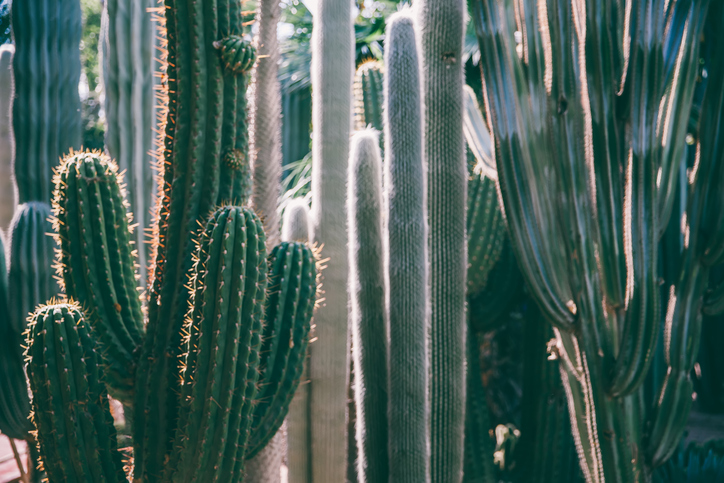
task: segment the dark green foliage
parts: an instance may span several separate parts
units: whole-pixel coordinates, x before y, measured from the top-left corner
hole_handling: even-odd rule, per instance
[[[55,219],[54,226],[61,249],[58,253],[58,271],[64,283],[66,294],[87,308],[90,323],[102,347],[106,366],[105,381],[112,395],[126,404],[131,402],[133,392],[136,350],[140,346],[143,332],[143,315],[137,286],[136,251],[132,251],[133,236],[127,211],[127,203],[117,167],[107,156],[99,153],[86,152],[73,154],[64,159],[55,177],[56,188],[53,203]]]
[[[677,451],[669,461],[655,471],[653,475],[653,483],[724,483],[724,440],[713,440],[703,444],[690,442],[684,449],[683,439]]]
[[[52,170],[59,163],[59,158],[68,152],[70,148],[78,148],[81,141],[81,119],[78,86],[80,74],[80,54],[79,45],[82,31],[80,2],[65,0],[27,0],[12,2],[12,26],[16,49],[13,64],[15,83],[15,97],[13,107],[13,126],[16,142],[15,175],[20,203],[31,201],[50,202],[52,190]]]
[[[51,482],[126,482],[121,456],[117,449],[116,434],[109,406],[105,385],[101,382],[102,370],[99,352],[80,311],[80,307],[74,304],[58,304],[41,307],[35,313],[28,327],[26,356],[28,363],[28,375],[33,396],[33,421],[38,431],[38,439],[42,464]]]
[[[254,457],[265,446],[281,427],[301,378],[308,347],[312,316],[316,299],[316,283],[317,273],[315,255],[306,244],[299,242],[283,242],[274,248],[269,257],[269,284],[260,357],[260,389],[256,397],[257,402],[254,408],[252,430],[246,454],[247,459]]]

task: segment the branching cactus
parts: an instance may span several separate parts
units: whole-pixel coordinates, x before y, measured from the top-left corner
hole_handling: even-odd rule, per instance
[[[80,73],[81,6],[79,1],[53,0],[29,0],[12,3],[12,30],[15,43],[15,54],[13,60],[13,71],[15,82],[15,95],[12,110],[12,118],[15,141],[15,157],[14,172],[20,204],[30,201],[50,202],[52,191],[52,180],[53,168],[58,165],[59,158],[66,154],[70,148],[79,148],[81,140],[81,120],[78,88]]]
[[[473,12],[480,46],[488,114],[495,140],[499,190],[518,262],[544,317],[554,325],[573,431],[584,476],[588,482],[646,481],[652,468],[669,457],[682,433],[691,401],[690,371],[698,349],[702,303],[709,266],[721,262],[724,240],[718,230],[722,199],[707,195],[721,189],[722,157],[720,135],[722,78],[721,56],[704,56],[708,81],[698,139],[693,139],[697,162],[689,174],[688,199],[681,230],[685,248],[680,257],[682,277],[671,287],[667,308],[663,313],[658,284],[658,243],[672,210],[698,71],[700,38],[707,18],[706,36],[715,45],[722,42],[721,24],[724,12],[718,2],[636,2],[625,12],[617,2],[572,2],[552,0],[545,2],[522,1],[516,14],[506,2],[473,2]],[[669,370],[654,407],[641,412],[640,386],[649,368],[663,314],[667,315],[665,345]],[[523,31],[522,55],[517,54],[515,31]]]

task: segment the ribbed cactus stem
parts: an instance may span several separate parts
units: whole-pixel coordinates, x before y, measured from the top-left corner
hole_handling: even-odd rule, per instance
[[[353,0],[319,0],[316,4],[312,37],[313,122],[314,126],[312,184],[312,241],[323,247],[322,257],[330,258],[322,278],[325,294],[325,304],[316,315],[316,335],[318,339],[310,348],[311,407],[312,471],[314,481],[340,482],[345,480],[347,463],[346,438],[347,434],[346,415],[348,371],[347,327],[347,271],[346,250],[347,244],[345,203],[351,107],[354,48],[352,17]]]
[[[355,134],[351,141],[347,203],[348,215],[350,320],[355,375],[354,380],[354,393],[356,409],[357,477],[360,483],[383,481],[388,479],[387,422],[387,313],[385,305],[385,283],[382,214],[382,187],[381,158],[378,136],[373,130],[365,130]]]
[[[13,70],[15,82],[15,96],[13,106],[13,127],[16,145],[14,169],[20,204],[30,201],[51,202],[53,168],[58,165],[59,159],[72,148],[78,148],[81,141],[81,119],[78,87],[80,75],[80,53],[79,46],[82,28],[80,2],[61,0],[26,0],[12,3],[12,28],[16,51],[13,61]]]
[[[267,283],[265,237],[259,218],[249,209],[226,206],[215,211],[208,221],[199,241],[192,281],[193,287],[192,306],[182,360],[181,404],[172,457],[166,466],[164,481],[183,482],[199,481],[223,483],[240,480],[243,474],[245,448],[250,435],[252,406],[257,390],[262,325],[261,318]]]
[[[11,223],[10,242],[9,292],[10,322],[17,335],[22,334],[25,330],[27,318],[36,308],[58,294],[60,288],[54,278],[53,268],[55,243],[50,235],[52,231],[50,206],[41,202],[30,202],[19,206]]]
[[[383,128],[383,114],[382,109],[384,97],[383,94],[383,66],[381,62],[372,60],[362,63],[356,70],[354,81],[354,107],[355,129],[360,130],[370,127],[381,132]]]
[[[14,44],[5,44],[0,47],[0,229],[6,230],[12,218],[16,202],[16,189],[12,179],[15,140],[13,135],[12,122],[12,109],[14,92],[13,77],[13,69],[12,65],[15,48]]]
[[[104,5],[101,34],[101,42],[103,67],[102,72],[105,101],[106,124],[105,139],[108,152],[125,174],[130,206],[139,225],[134,235],[140,268],[141,286],[145,287],[149,246],[145,243],[157,192],[154,174],[153,149],[156,121],[154,114],[154,27],[148,8],[157,6],[155,0],[134,0],[127,2],[116,0],[107,0]]]
[[[385,95],[385,178],[387,217],[386,245],[388,252],[389,295],[387,301],[389,309],[389,450],[390,481],[409,482],[430,482],[429,443],[429,366],[428,341],[429,328],[428,297],[428,237],[425,171],[423,153],[421,86],[415,24],[411,11],[407,10],[390,17],[387,27],[386,70],[384,83]]]
[[[463,120],[463,69],[462,49],[464,26],[465,0],[423,0],[418,5],[423,79],[424,131],[424,152],[428,170],[428,208],[430,229],[431,345],[431,477],[433,483],[459,483],[462,477],[465,400],[465,345],[466,329],[465,306],[467,257],[466,252],[465,223],[467,172],[464,155]]]
[[[135,251],[131,251],[134,232],[129,227],[132,221],[127,213],[127,202],[117,166],[104,154],[87,152],[72,154],[66,157],[58,169],[55,179],[56,188],[53,203],[57,236],[61,249],[58,253],[58,271],[64,282],[66,294],[89,309],[89,321],[103,349],[106,368],[105,381],[112,395],[123,402],[131,404],[136,362],[136,349],[142,344],[143,316],[138,289]]]
[[[307,242],[309,239],[309,206],[306,200],[302,198],[295,198],[288,203],[285,209],[281,237],[283,241],[292,241]]]
[[[107,392],[103,383],[100,353],[90,332],[90,328],[85,322],[79,306],[75,304],[58,304],[41,307],[33,316],[29,326],[26,352],[28,376],[33,396],[33,421],[38,431],[38,440],[42,464],[50,481],[119,482],[126,482],[121,455],[117,450],[116,433],[110,411]]]

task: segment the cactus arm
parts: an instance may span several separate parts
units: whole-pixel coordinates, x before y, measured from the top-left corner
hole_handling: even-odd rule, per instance
[[[126,482],[121,456],[117,449],[116,436],[105,387],[101,381],[100,357],[78,306],[73,304],[60,304],[40,308],[34,315],[29,326],[27,356],[30,385],[33,395],[33,420],[38,432],[41,458],[50,481]]]

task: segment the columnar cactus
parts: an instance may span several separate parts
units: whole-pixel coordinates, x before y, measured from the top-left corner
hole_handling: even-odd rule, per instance
[[[15,46],[11,44],[5,44],[0,47],[0,229],[7,229],[12,218],[16,202],[16,190],[12,178],[12,174],[14,154],[14,140],[12,128],[12,108],[14,92],[12,63],[15,50]]]
[[[387,42],[385,56],[384,98],[385,160],[384,179],[387,216],[385,235],[385,246],[388,251],[386,267],[389,287],[387,302],[389,317],[389,458],[390,481],[411,482],[429,482],[429,354],[427,344],[429,328],[428,301],[428,250],[425,181],[422,137],[421,85],[414,19],[409,10],[390,17],[387,27]]]
[[[464,26],[465,4],[464,0],[423,0],[417,7],[419,16],[421,56],[424,116],[424,154],[428,168],[427,203],[429,218],[430,288],[431,314],[431,378],[430,389],[431,411],[431,478],[433,483],[458,483],[462,480],[465,401],[465,377],[466,327],[465,304],[467,262],[464,213],[466,207],[467,167],[464,155],[463,120],[463,91],[462,48]]]
[[[135,0],[128,2],[109,0],[104,3],[101,34],[102,75],[105,98],[104,104],[106,117],[105,143],[109,154],[125,174],[131,209],[136,214],[139,227],[134,234],[142,285],[146,282],[146,270],[149,245],[145,243],[157,192],[154,174],[154,131],[157,123],[154,114],[154,82],[155,32],[149,8],[155,7],[157,2],[150,0]]]
[[[15,82],[15,95],[12,109],[15,150],[14,172],[20,204],[30,201],[51,202],[53,169],[61,158],[70,148],[79,148],[81,137],[80,103],[78,89],[80,74],[80,53],[79,46],[82,26],[80,2],[76,0],[29,0],[12,3],[12,30],[16,48],[13,60],[13,70]]]
[[[325,305],[316,316],[317,343],[310,345],[311,411],[311,425],[312,473],[314,481],[344,481],[347,463],[346,454],[346,413],[348,370],[347,325],[347,279],[345,214],[346,182],[348,157],[354,54],[352,15],[353,0],[321,0],[316,3],[312,41],[313,124],[315,129],[313,141],[312,206],[312,242],[323,246],[323,256],[329,259],[322,281],[325,288]]]
[[[347,203],[348,210],[349,266],[350,321],[354,364],[354,395],[356,406],[357,477],[360,483],[388,480],[388,429],[387,331],[388,321],[385,300],[385,281],[382,212],[382,184],[381,161],[378,136],[374,131],[366,130],[354,134],[351,143]]]
[[[28,328],[26,353],[28,376],[33,394],[33,422],[38,431],[38,438],[43,467],[51,481],[126,482],[122,459],[117,447],[116,433],[110,412],[107,391],[102,381],[102,372],[100,352],[83,317],[79,306],[71,303],[42,306],[33,315]]]
[[[371,127],[379,131],[383,131],[383,116],[382,107],[384,102],[383,91],[383,68],[381,62],[372,60],[362,63],[356,70],[354,81],[354,107],[355,129],[360,130]]]

